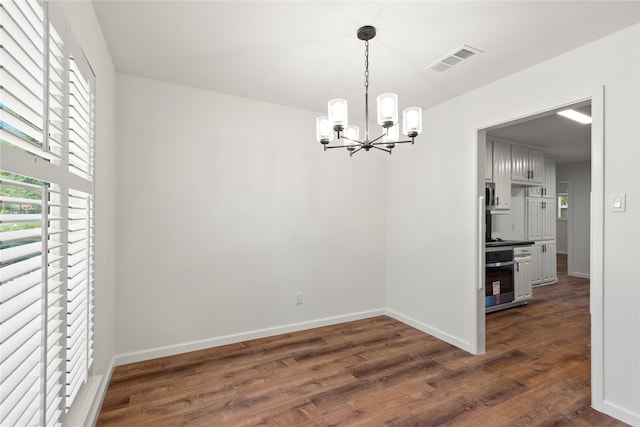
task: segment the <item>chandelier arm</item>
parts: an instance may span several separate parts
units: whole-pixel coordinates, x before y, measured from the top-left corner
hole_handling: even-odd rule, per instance
[[[396,144],[409,143],[413,144],[415,142],[412,140],[405,140],[403,141],[384,142],[373,143],[371,145],[377,146],[375,145],[381,145]]]
[[[378,141],[386,135],[384,134],[383,134],[371,141],[370,144],[375,145],[375,144],[380,145],[385,144],[387,143],[379,143],[375,141]]]
[[[387,153],[391,154],[391,150],[389,149],[387,149],[381,148],[375,145],[372,145],[371,147],[381,151],[387,152]]]
[[[335,146],[331,146],[325,145],[325,150],[328,149],[333,149],[348,148],[348,146],[340,145]]]
[[[343,136],[341,139],[350,141],[354,143],[356,143],[362,146],[363,144],[364,146],[364,142],[363,142],[356,140]]]
[[[358,152],[358,151],[362,150],[363,147],[362,146],[350,152],[350,156],[354,156],[352,155]]]

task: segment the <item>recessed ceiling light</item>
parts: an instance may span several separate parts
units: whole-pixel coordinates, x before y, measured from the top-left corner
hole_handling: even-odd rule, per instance
[[[567,110],[559,111],[557,114],[561,115],[568,118],[583,124],[588,124],[592,123],[592,118],[589,116],[583,113],[577,111],[575,110],[569,109]]]

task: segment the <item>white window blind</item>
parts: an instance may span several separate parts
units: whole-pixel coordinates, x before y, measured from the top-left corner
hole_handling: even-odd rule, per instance
[[[43,206],[43,184],[21,176],[0,173],[0,361],[2,368],[0,372],[0,424],[9,426],[38,425],[41,417],[41,389],[43,382],[41,372],[45,354],[41,351],[43,338],[42,332],[44,321],[42,310],[43,298],[43,265],[42,258],[43,238],[45,234],[42,210]]]
[[[65,47],[62,39],[54,26],[49,23],[48,82],[48,140],[48,150],[58,158],[63,158],[63,144],[65,121],[64,122],[65,100]]]
[[[94,129],[94,103],[92,91],[90,89],[90,84],[82,74],[79,66],[83,58],[71,57],[69,62],[70,68],[69,81],[69,167],[71,172],[87,179],[92,179],[94,166],[93,151]]]
[[[18,0],[0,0],[0,177],[0,426],[60,426],[91,371],[93,352],[94,221],[93,190],[95,127],[95,77],[84,55],[64,22],[54,21],[49,9],[56,7],[54,3]]]
[[[66,261],[64,256],[65,242],[64,217],[62,213],[65,206],[65,202],[59,186],[52,183],[47,189],[45,203],[49,209],[45,210],[47,227],[46,242],[46,306],[44,310],[46,314],[45,373],[45,394],[44,401],[46,426],[57,425],[63,416],[63,409],[65,364],[64,339],[65,308],[64,291],[65,280],[64,269]]]
[[[92,362],[93,339],[92,327],[93,283],[93,215],[92,199],[90,195],[76,190],[69,191],[68,237],[68,277],[67,308],[68,312],[67,321],[67,394],[69,401],[73,401],[81,384],[86,381],[88,369]]]

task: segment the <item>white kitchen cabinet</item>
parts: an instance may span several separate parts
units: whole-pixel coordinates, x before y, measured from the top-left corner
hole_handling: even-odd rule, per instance
[[[550,243],[541,242],[543,245],[543,281],[546,283],[553,282],[557,282],[557,268],[556,247],[555,242],[548,242]]]
[[[498,211],[509,211],[511,207],[511,145],[506,143],[493,140],[493,181],[495,184],[495,193],[496,201],[494,210]]]
[[[555,200],[556,192],[556,165],[554,160],[549,158],[544,158],[544,171],[543,192],[542,196],[551,198]]]
[[[531,283],[534,285],[550,283],[553,283],[557,281],[557,272],[556,249],[555,241],[542,241],[534,243],[531,264]]]
[[[524,185],[542,185],[544,173],[544,157],[542,151],[516,145],[511,146],[511,178],[512,182]]]
[[[485,182],[493,182],[493,142],[487,138],[486,143],[486,152],[485,175]]]
[[[532,269],[532,259],[530,255],[528,256],[515,256],[514,289],[515,291],[514,300],[517,301],[527,300],[532,298],[532,277],[531,273]],[[526,251],[532,251],[528,247]]]
[[[555,199],[556,193],[556,167],[555,160],[550,158],[544,158],[544,169],[543,182],[542,186],[538,187],[530,187],[527,192],[527,196],[532,197],[542,197]]]
[[[533,241],[544,240],[554,240],[556,231],[555,210],[555,200],[548,198],[527,198],[527,204],[526,229],[527,233],[526,238]]]
[[[556,254],[556,245],[554,241],[550,241],[546,242],[537,242],[533,247],[533,253],[531,257],[531,283],[534,285],[538,285],[548,283],[553,283],[558,280]]]

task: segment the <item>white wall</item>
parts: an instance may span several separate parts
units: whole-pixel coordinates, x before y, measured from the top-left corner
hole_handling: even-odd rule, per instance
[[[101,396],[101,391],[108,384],[114,359],[115,335],[115,308],[116,199],[115,195],[116,187],[116,116],[115,111],[116,79],[114,66],[91,2],[75,2],[55,2],[66,19],[73,34],[83,50],[96,75],[96,167],[95,171],[96,247],[95,294],[95,340],[93,373],[95,381],[90,381],[76,401],[67,420],[69,425],[79,425],[88,411],[96,411],[102,402],[94,399]]]
[[[604,212],[604,266],[602,306],[593,307],[603,319],[602,329],[606,346],[595,363],[604,377],[592,377],[595,407],[635,424],[640,424],[640,298],[639,294],[640,268],[637,261],[640,257],[639,170],[640,163],[638,117],[640,113],[639,93],[640,26],[635,26],[469,93],[424,112],[424,133],[412,151],[397,152],[389,162],[387,204],[387,305],[390,312],[399,313],[413,324],[469,350],[476,348],[477,278],[479,245],[477,241],[477,202],[484,173],[479,174],[478,165],[484,165],[484,150],[478,147],[478,130],[598,95],[602,85],[606,87],[604,130],[604,201],[608,201],[612,193],[627,193],[627,213]]]
[[[382,313],[385,305],[385,156],[380,153],[361,153],[350,159],[345,149],[325,152],[315,138],[315,113],[118,73],[118,166],[117,341],[118,363],[137,360]],[[297,291],[303,293],[303,305],[295,305]]]
[[[492,237],[496,238],[500,238],[504,240],[526,240],[526,224],[525,220],[526,214],[526,189],[528,188],[523,186],[511,185],[511,208],[509,214],[496,214],[492,215]]]
[[[567,240],[568,262],[568,274],[583,277],[589,277],[590,271],[590,252],[589,248],[590,238],[590,210],[591,184],[591,162],[582,162],[557,165],[556,170],[558,181],[567,181],[569,190],[569,221],[560,221],[570,228],[567,232],[567,238],[571,235],[571,241]]]

